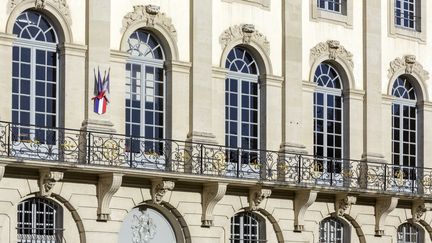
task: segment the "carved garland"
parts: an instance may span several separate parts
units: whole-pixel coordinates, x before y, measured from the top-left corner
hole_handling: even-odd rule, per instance
[[[144,23],[144,26],[149,27],[154,27],[156,24],[166,30],[174,41],[177,41],[177,32],[172,22],[171,18],[167,17],[165,13],[160,13],[160,6],[150,5],[145,5],[147,6],[139,5],[133,6],[134,11],[126,14],[123,19],[122,23],[122,27],[121,31],[124,32],[133,24],[140,22]]]
[[[220,45],[221,43],[223,50],[227,47],[229,43],[239,40],[244,44],[250,44],[252,41],[262,47],[266,54],[269,55],[270,53],[270,44],[266,37],[263,34],[256,30],[254,24],[242,24],[240,25],[235,25],[230,27],[222,33],[219,39]]]
[[[405,74],[410,74],[415,73],[424,81],[428,79],[429,79],[429,74],[423,67],[420,63],[416,61],[416,56],[412,55],[406,55],[401,58],[399,58],[399,57],[394,60],[390,62],[390,67],[388,71],[388,77],[391,78],[397,73],[401,71]]]
[[[69,7],[66,1],[67,0],[9,0],[8,9],[8,13],[12,12],[15,7],[21,3],[26,1],[33,2],[34,2],[35,8],[38,9],[45,9],[47,4],[48,4],[57,9],[59,13],[61,13],[64,17],[68,24],[70,25],[72,24],[72,20]]]
[[[315,63],[317,59],[318,59],[324,56],[326,59],[335,60],[338,58],[341,59],[347,63],[352,69],[354,66],[353,60],[353,55],[342,46],[339,41],[335,40],[327,40],[329,41],[319,43],[314,47],[311,50],[311,63]]]

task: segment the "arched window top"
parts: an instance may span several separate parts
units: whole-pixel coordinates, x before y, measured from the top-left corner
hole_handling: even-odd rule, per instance
[[[242,241],[247,242],[266,242],[266,236],[265,219],[261,216],[255,213],[247,212],[241,212],[234,215],[231,219],[231,242],[238,242]]]
[[[163,51],[162,46],[155,36],[149,32],[141,29],[132,33],[129,38],[127,43],[128,45],[128,50],[127,52],[133,56],[147,58],[152,59],[165,60],[165,56]]]
[[[420,228],[413,224],[409,223],[403,223],[398,227],[397,240],[398,243],[417,243],[422,242],[421,236],[422,238],[421,232],[422,232]]]
[[[229,53],[226,60],[225,68],[229,69],[230,71],[249,74],[253,74],[255,75],[259,74],[259,69],[258,71],[257,63],[253,57],[246,49],[239,47],[234,47]]]
[[[403,76],[399,76],[395,81],[393,85],[392,91],[392,95],[398,98],[413,100],[416,100],[416,93],[414,88],[410,82],[407,78]]]
[[[315,72],[314,78],[314,82],[319,86],[328,88],[341,89],[342,87],[341,78],[338,72],[332,65],[325,63],[321,63],[317,68]]]
[[[328,243],[338,243],[349,242],[350,237],[349,233],[348,225],[341,220],[337,218],[333,217],[330,217],[325,219],[320,222],[319,242]]]
[[[57,34],[54,27],[47,18],[43,15],[37,12],[28,10],[21,13],[17,18],[14,25],[13,32],[15,34],[19,37],[17,38],[39,41],[43,42],[56,43],[58,42]]]

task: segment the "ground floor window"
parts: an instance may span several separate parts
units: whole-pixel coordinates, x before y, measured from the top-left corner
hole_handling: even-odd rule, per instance
[[[244,212],[237,214],[231,218],[231,237],[230,242],[235,243],[250,243],[267,242],[266,237],[265,219],[259,215],[254,213]]]

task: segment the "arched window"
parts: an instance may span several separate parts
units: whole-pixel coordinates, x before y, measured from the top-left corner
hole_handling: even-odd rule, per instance
[[[239,166],[246,164],[257,164],[257,155],[256,151],[259,147],[259,125],[260,121],[259,116],[260,111],[259,107],[260,89],[258,79],[259,72],[256,61],[250,53],[245,49],[241,47],[234,47],[229,53],[226,62],[225,67],[229,70],[227,76],[225,83],[225,142],[228,147],[233,148],[241,148],[241,151],[234,149],[228,153],[228,161],[238,164],[240,162]]]
[[[150,32],[141,29],[132,33],[128,40],[128,52],[130,56],[126,66],[126,135],[134,137],[146,137],[141,141],[137,139],[130,141],[127,144],[129,151],[137,153],[143,150],[145,154],[151,154],[154,158],[162,154],[163,144],[160,140],[165,137],[165,101],[166,87],[164,67],[165,56],[161,45],[157,38]]]
[[[61,206],[50,200],[42,198],[31,198],[18,204],[17,213],[17,243],[24,243],[33,242],[50,243],[63,242],[62,238],[63,228],[63,211]]]
[[[342,86],[342,82],[341,77],[337,70],[331,65],[326,63],[321,63],[315,71],[314,80],[317,86],[314,96],[314,154],[317,158],[316,170],[323,172],[323,179],[327,181],[329,173],[340,173],[342,169],[343,147],[343,109]]]
[[[48,18],[40,13],[29,10],[20,14],[16,20],[13,29],[13,33],[18,36],[14,43],[13,48],[12,79],[12,123],[27,125],[32,124],[49,128],[55,127],[59,125],[59,102],[57,98],[59,95],[59,68],[57,47],[58,39],[56,31]],[[54,144],[56,140],[56,132],[45,129],[38,129],[34,130],[27,127],[17,127],[13,132],[14,136],[14,140],[29,141],[36,141],[43,144]]]
[[[330,217],[325,219],[320,222],[319,231],[319,242],[322,243],[337,243],[350,242],[350,233],[349,226],[345,223],[342,221],[338,219],[333,217]]]
[[[231,236],[230,241],[233,242],[252,243],[267,242],[266,237],[266,223],[264,218],[254,213],[247,212],[243,212],[237,214],[231,218]]]
[[[395,99],[392,105],[392,161],[395,166],[393,172],[395,177],[411,180],[415,180],[416,176],[415,166],[417,166],[417,149],[418,151],[417,142],[417,110],[416,106],[417,102],[416,92],[412,84],[406,76],[400,76],[394,82],[392,90],[392,94],[395,98]]]
[[[400,243],[418,243],[423,242],[422,236],[423,238],[422,231],[418,227],[410,223],[403,223],[405,224],[401,224],[398,228],[397,235],[397,242]]]

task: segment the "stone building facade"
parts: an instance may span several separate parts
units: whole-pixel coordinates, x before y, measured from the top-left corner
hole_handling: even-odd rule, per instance
[[[2,0],[0,4],[0,229],[0,242],[135,242],[390,242],[431,242],[432,227],[432,126],[432,103],[429,73],[432,69],[431,28],[432,7],[424,0],[115,0]]]

